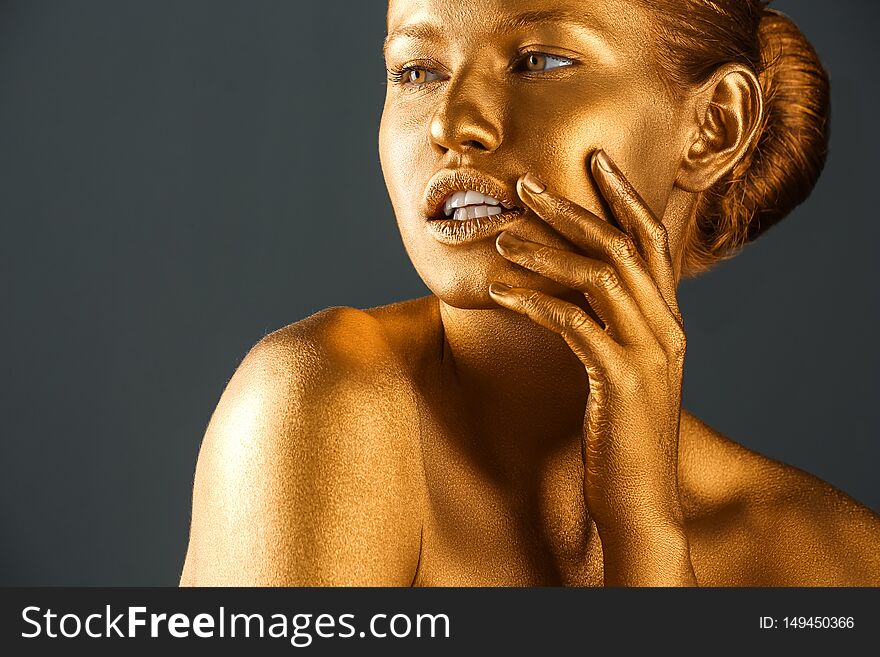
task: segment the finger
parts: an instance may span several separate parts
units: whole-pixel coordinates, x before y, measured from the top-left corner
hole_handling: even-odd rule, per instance
[[[611,363],[622,355],[622,347],[618,344],[578,306],[537,291],[513,287],[494,281],[489,288],[490,295],[499,305],[529,317],[534,322],[560,335],[593,376],[603,376]]]
[[[644,344],[648,340],[655,340],[652,332],[635,300],[621,282],[614,268],[606,262],[519,238],[508,231],[502,231],[496,240],[496,246],[500,254],[509,260],[556,282],[584,293],[592,308],[605,325],[613,338],[621,344]]]
[[[518,181],[517,191],[521,199],[543,220],[570,242],[590,255],[601,258],[611,251],[615,241],[627,237],[624,233],[585,208],[554,192],[532,173],[528,173]]]
[[[532,174],[526,174],[518,183],[518,191],[521,198],[537,215],[565,238],[588,254],[609,263],[615,268],[624,284],[629,290],[658,339],[679,327],[679,318],[669,305],[630,236],[611,225],[591,212],[549,189]]]
[[[599,188],[614,215],[626,231],[634,237],[651,273],[667,304],[677,318],[681,318],[676,295],[676,281],[669,247],[667,230],[662,222],[656,218],[645,202],[606,153],[602,150],[598,150],[591,159],[591,170]]]

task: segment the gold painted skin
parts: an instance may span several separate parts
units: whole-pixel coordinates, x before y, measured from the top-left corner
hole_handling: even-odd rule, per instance
[[[726,66],[702,87],[675,96],[651,58],[650,13],[625,0],[483,0],[391,0],[385,59],[397,78],[389,83],[380,132],[381,166],[407,251],[433,295],[372,310],[331,308],[265,337],[252,349],[228,385],[206,431],[196,472],[190,542],[181,585],[880,585],[880,518],[852,499],[809,474],[753,453],[717,433],[679,407],[685,336],[674,294],[681,269],[683,233],[699,195],[745,155],[763,112],[759,85],[749,70]],[[443,171],[469,171],[526,211],[502,233],[467,243],[444,244],[426,229],[426,188]]]

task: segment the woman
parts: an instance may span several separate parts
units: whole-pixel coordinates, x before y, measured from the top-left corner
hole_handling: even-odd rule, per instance
[[[321,585],[880,585],[880,517],[812,475],[751,452],[714,431],[679,406],[686,339],[675,291],[679,278],[703,271],[767,229],[809,195],[825,159],[828,98],[827,78],[812,48],[791,21],[751,0],[554,0],[390,0],[385,53],[390,78],[379,136],[382,168],[406,249],[432,296],[366,311],[332,308],[265,337],[252,349],[230,381],[207,430],[197,466],[190,542],[181,584]]]

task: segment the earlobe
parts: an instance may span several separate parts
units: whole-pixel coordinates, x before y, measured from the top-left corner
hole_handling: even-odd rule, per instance
[[[697,193],[707,190],[728,173],[751,152],[757,139],[763,116],[763,103],[761,86],[753,72],[741,66],[729,65],[720,68],[695,96],[698,100],[696,108],[696,135],[687,148],[682,160],[676,185],[685,191]]]

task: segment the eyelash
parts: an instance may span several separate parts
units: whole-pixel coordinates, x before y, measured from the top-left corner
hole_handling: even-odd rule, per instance
[[[429,85],[432,82],[426,82],[419,85],[405,82],[404,79],[407,74],[414,70],[423,70],[435,72],[428,67],[429,62],[415,62],[399,68],[389,69],[388,74],[389,81],[395,84],[403,86],[412,86],[416,87]],[[567,57],[563,57],[538,51],[529,51],[521,54],[517,61],[517,66],[526,61],[529,56],[534,55],[539,55],[569,62],[571,63],[561,67],[553,67],[555,68],[566,68],[575,64],[575,60]]]
[[[406,86],[409,83],[404,82],[404,77],[413,70],[431,70],[428,66],[429,62],[415,62],[399,68],[389,69],[388,74],[389,81],[393,83]]]

